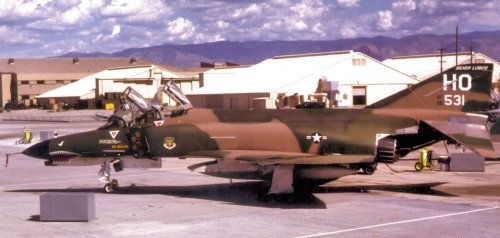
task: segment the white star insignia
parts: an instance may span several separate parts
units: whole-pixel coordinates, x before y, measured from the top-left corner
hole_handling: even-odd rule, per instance
[[[313,140],[313,143],[317,143],[321,142],[322,136],[318,133],[316,133],[311,136]]]
[[[306,136],[306,139],[311,140],[312,140],[313,143],[319,143],[323,140],[326,140],[327,138],[327,136],[324,136],[317,132],[313,133],[312,135]]]

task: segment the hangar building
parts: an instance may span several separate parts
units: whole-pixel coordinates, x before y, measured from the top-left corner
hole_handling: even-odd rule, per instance
[[[458,58],[458,64],[470,64],[471,59],[473,63],[492,63],[493,65],[492,81],[496,87],[499,87],[500,73],[500,63],[481,53],[469,52],[456,53],[446,53],[442,55],[438,54],[415,55],[394,57],[383,61],[384,64],[403,72],[419,80],[422,80],[428,78],[433,75],[440,73],[441,69],[441,60],[442,62],[442,67],[443,71],[455,66]]]
[[[131,86],[142,95],[147,98],[152,99],[160,86],[164,84],[169,80],[173,80],[183,91],[188,92],[199,87],[199,80],[198,71],[187,71],[179,69],[180,72],[175,72],[156,65],[138,65],[134,66],[112,68],[90,75],[70,84],[58,88],[37,96],[39,104],[49,108],[53,108],[62,103],[68,105],[83,108],[93,107],[96,104],[98,108],[113,105],[109,109],[114,108],[119,99],[119,95],[129,86]]]
[[[82,78],[112,67],[119,67],[135,65],[153,64],[144,60],[132,58],[40,58],[36,59],[32,58],[10,58],[8,59],[0,59],[0,107],[10,102],[15,105],[20,104],[26,106],[37,104],[35,97],[41,94],[62,86],[76,81]]]
[[[255,65],[212,69],[202,73],[201,80],[204,87],[187,94],[194,107],[217,108],[233,108],[237,109],[254,108],[261,108],[256,105],[256,101],[266,97],[273,102],[284,94],[289,95],[295,95],[294,104],[315,96],[317,91],[319,78],[332,82],[335,93],[334,105],[340,107],[363,107],[384,98],[405,88],[409,85],[417,83],[417,80],[402,72],[383,64],[379,61],[359,52],[346,51],[278,56],[263,61]],[[271,103],[267,103],[265,108],[272,108]],[[280,108],[281,102],[276,103]]]

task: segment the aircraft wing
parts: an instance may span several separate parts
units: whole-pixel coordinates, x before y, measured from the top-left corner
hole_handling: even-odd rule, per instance
[[[469,115],[468,116],[451,118],[447,121],[432,121],[424,120],[423,123],[441,133],[446,137],[452,139],[461,144],[465,147],[473,151],[486,158],[495,158],[497,157],[492,145],[490,135],[485,121],[481,120],[481,117]]]
[[[190,154],[188,155],[215,158],[220,159],[253,162],[261,165],[284,164],[293,165],[291,164],[310,165],[340,164],[353,163],[373,163],[374,159],[374,155],[339,155],[335,154],[331,155],[319,155],[296,152],[270,151],[242,150],[216,150],[212,151],[200,151],[188,153]]]

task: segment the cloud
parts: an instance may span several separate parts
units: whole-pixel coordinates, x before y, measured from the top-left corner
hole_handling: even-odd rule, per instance
[[[0,5],[0,18],[21,18],[32,19],[47,16],[47,11],[49,7],[49,1],[39,0],[30,1],[26,1],[4,0]]]
[[[192,37],[196,29],[192,21],[189,20],[182,17],[178,17],[178,18],[172,21],[167,24],[167,31],[170,37],[169,38],[170,41],[179,40],[184,41]]]
[[[359,0],[337,0],[337,4],[342,7],[348,8],[353,7],[358,7],[359,5]]]
[[[234,10],[232,14],[232,17],[235,19],[239,19],[251,16],[258,16],[261,12],[261,6],[258,5],[254,3],[250,5],[245,8],[239,8]]]
[[[419,9],[422,13],[429,14],[433,14],[437,8],[438,4],[439,3],[435,0],[421,0],[419,4],[418,3]]]
[[[218,28],[221,29],[227,29],[229,27],[229,23],[225,21],[221,20],[220,20],[216,22]]]
[[[325,33],[323,25],[319,22],[317,23],[313,26],[312,31],[313,32],[317,34],[322,37],[326,36],[326,33]]]
[[[100,9],[100,15],[107,17],[119,18],[123,18],[130,22],[141,22],[158,20],[164,16],[172,13],[172,10],[167,6],[160,0],[143,0],[139,1],[133,0],[112,0],[109,4]]]
[[[302,21],[297,21],[299,22],[295,22],[292,26],[292,30],[296,30],[301,31],[306,30],[308,28],[307,24]]]
[[[140,11],[140,8],[143,6],[142,1],[117,0],[112,0],[110,4],[103,7],[100,12],[103,16],[114,17],[127,16],[132,14],[132,13]]]
[[[320,16],[325,12],[327,11],[327,7],[322,1],[316,0],[303,0],[289,8],[301,18],[316,18]]]
[[[51,56],[56,52],[64,52],[68,50],[113,52],[132,47],[138,47],[168,43],[198,43],[225,40],[239,41],[258,40],[324,40],[382,35],[398,37],[421,32],[440,34],[454,32],[454,26],[459,22],[463,31],[479,29],[488,30],[500,30],[500,5],[497,0],[478,0],[473,3],[465,0],[406,0],[384,1],[336,0],[276,0],[272,1],[184,0],[175,1],[155,0],[22,0],[3,0],[0,6],[0,56],[13,57],[5,54],[15,52],[29,56]]]
[[[376,25],[378,29],[384,31],[388,31],[392,29],[394,25],[393,24],[392,19],[393,21],[393,15],[391,11],[389,10],[385,11],[379,11],[378,14],[378,19]]]
[[[114,37],[120,33],[121,29],[120,25],[114,25],[113,28],[111,36]]]
[[[226,39],[222,36],[219,34],[212,35],[208,35],[201,33],[196,35],[195,40],[194,42],[197,43],[215,42],[220,41],[225,41]]]
[[[416,2],[412,0],[401,0],[392,3],[392,9],[399,11],[406,12],[415,10],[417,6],[416,7]]]
[[[357,33],[354,28],[346,26],[341,29],[341,34],[343,38],[355,38],[357,35]]]

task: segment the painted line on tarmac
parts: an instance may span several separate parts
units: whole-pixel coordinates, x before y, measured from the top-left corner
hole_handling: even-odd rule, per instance
[[[22,183],[14,184],[0,185],[0,188],[5,188],[23,186],[28,186],[46,184],[55,184],[63,182],[71,182],[89,180],[94,180],[98,181],[99,177],[100,176],[82,175],[84,176],[79,176],[52,178],[45,178],[45,180],[51,180],[49,181],[42,181],[38,182]],[[131,174],[116,176],[114,176],[114,178],[118,177],[119,178],[145,176],[145,174],[143,173],[133,173],[135,174]],[[153,174],[158,174],[162,172],[164,171],[160,172],[148,172],[148,174],[146,175]],[[34,180],[32,179],[27,179],[30,180]]]
[[[320,233],[316,234],[302,236],[296,237],[294,238],[305,238],[325,236],[334,235],[342,233],[350,232],[369,229],[382,227],[402,224],[409,223],[424,221],[428,220],[437,219],[454,216],[464,215],[467,214],[487,211],[492,210],[499,209],[500,207],[496,206],[497,207],[492,207],[486,208],[467,211],[455,213],[434,216],[415,219],[399,221],[368,226],[355,228],[336,231]]]

